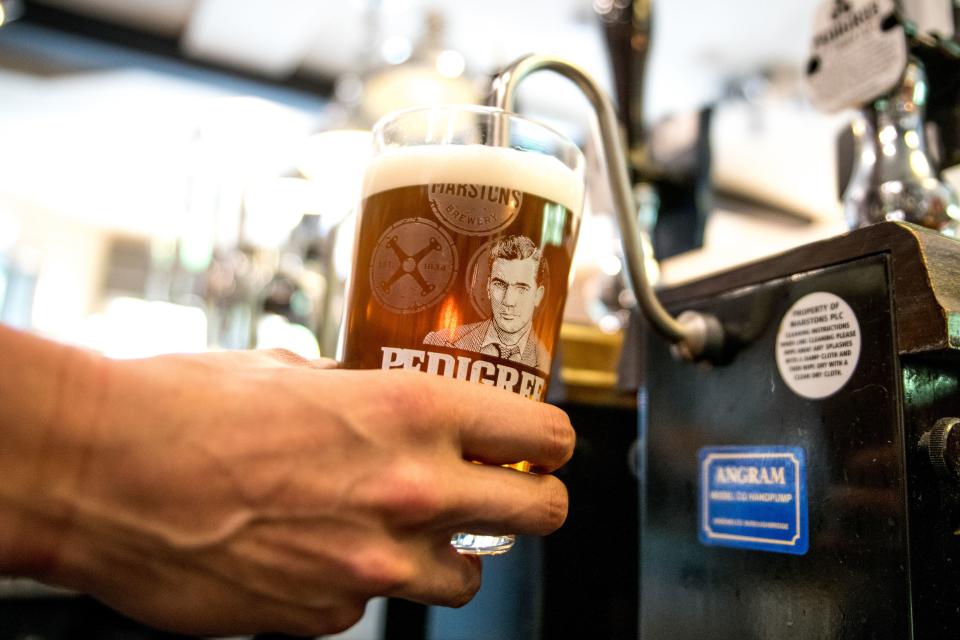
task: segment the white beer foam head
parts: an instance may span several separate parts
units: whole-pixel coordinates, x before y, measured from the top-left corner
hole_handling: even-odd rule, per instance
[[[387,149],[374,158],[367,169],[363,189],[363,197],[400,187],[438,183],[482,184],[520,190],[557,203],[579,215],[583,204],[583,179],[581,174],[569,168],[558,159],[541,153],[520,151],[512,148],[477,145],[423,145]]]

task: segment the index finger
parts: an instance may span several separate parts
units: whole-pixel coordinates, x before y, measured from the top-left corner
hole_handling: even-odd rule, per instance
[[[572,456],[576,437],[567,413],[554,406],[522,397],[512,392],[482,384],[431,376],[433,380],[428,384],[439,416],[447,415],[459,438],[464,458],[489,464],[508,464],[526,460],[539,471],[549,473],[564,465]]]

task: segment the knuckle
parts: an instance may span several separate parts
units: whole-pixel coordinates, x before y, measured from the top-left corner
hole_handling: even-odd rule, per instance
[[[544,453],[547,459],[560,465],[564,464],[572,457],[576,440],[575,432],[566,413],[560,410],[551,407],[549,411],[545,412],[542,424],[544,437]]]
[[[272,348],[265,351],[266,355],[275,360],[283,363],[292,364],[301,364],[306,362],[306,359],[299,355],[285,348]]]
[[[445,502],[441,486],[432,467],[424,461],[406,459],[393,462],[384,477],[384,492],[381,506],[393,519],[395,524],[411,524],[429,522],[439,518],[445,510]]]
[[[362,604],[352,604],[338,609],[334,616],[334,622],[339,629],[344,630],[355,625],[363,617],[366,607]]]
[[[428,376],[416,371],[397,371],[390,373],[389,379],[385,379],[382,386],[379,390],[383,408],[392,418],[401,420],[411,435],[425,435],[428,426],[433,422],[427,418],[435,409],[431,394],[426,392],[423,385]]]
[[[415,577],[415,570],[411,563],[405,560],[400,553],[381,545],[356,552],[349,561],[348,571],[351,577],[361,591],[372,596],[388,595],[403,590]]]
[[[301,617],[290,631],[296,635],[312,637],[318,635],[324,635],[341,632],[355,625],[363,616],[365,609],[365,602],[351,602],[332,607],[319,608]]]
[[[465,572],[464,579],[461,589],[450,599],[448,606],[455,608],[463,607],[471,601],[479,591],[481,584],[481,571],[478,565],[473,565],[470,571]]]
[[[546,498],[544,502],[544,525],[546,529],[545,533],[549,533],[557,530],[563,525],[567,517],[569,505],[569,499],[567,490],[564,484],[555,478],[548,478],[553,481],[549,483]]]

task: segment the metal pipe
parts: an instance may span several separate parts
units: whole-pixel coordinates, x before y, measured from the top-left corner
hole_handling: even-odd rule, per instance
[[[520,58],[511,64],[493,80],[494,105],[506,111],[515,112],[516,88],[523,79],[536,71],[545,70],[552,71],[572,81],[584,94],[594,110],[598,121],[602,154],[605,161],[618,222],[630,285],[642,311],[653,327],[666,338],[677,345],[679,352],[687,359],[696,360],[717,349],[722,341],[722,330],[716,318],[688,311],[675,319],[659,302],[647,275],[640,228],[637,222],[637,212],[627,168],[625,148],[618,119],[609,97],[585,71],[576,65],[554,57],[532,54]]]

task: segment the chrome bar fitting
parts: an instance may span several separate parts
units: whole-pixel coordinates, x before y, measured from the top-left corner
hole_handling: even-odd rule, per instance
[[[621,236],[623,251],[631,288],[643,313],[653,327],[676,346],[676,351],[688,360],[700,360],[719,352],[722,346],[723,334],[721,324],[715,317],[687,310],[676,319],[662,306],[655,294],[647,274],[640,227],[637,221],[637,210],[627,169],[625,147],[619,122],[610,99],[590,75],[578,66],[555,57],[532,54],[517,59],[493,79],[493,100],[496,107],[511,112],[515,111],[517,85],[532,73],[542,70],[552,71],[572,81],[587,98],[597,117],[601,149],[606,166]]]

